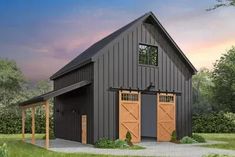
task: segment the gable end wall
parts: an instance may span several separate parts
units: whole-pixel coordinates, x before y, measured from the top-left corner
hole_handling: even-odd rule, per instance
[[[94,58],[94,141],[102,137],[108,137],[114,139],[118,138],[118,98],[115,92],[108,91],[108,87],[116,87],[145,89],[152,81],[155,86],[155,90],[170,91],[174,90],[183,92],[181,96],[177,96],[177,108],[176,112],[177,116],[177,132],[180,138],[186,135],[191,135],[192,131],[191,128],[191,124],[192,84],[192,74],[189,69],[181,59],[176,51],[171,45],[159,28],[158,28],[150,24],[143,23],[145,24],[139,24],[132,27],[109,44]],[[138,65],[138,43],[144,43],[158,46],[158,51],[159,55],[158,60],[158,67],[151,66],[142,66]]]

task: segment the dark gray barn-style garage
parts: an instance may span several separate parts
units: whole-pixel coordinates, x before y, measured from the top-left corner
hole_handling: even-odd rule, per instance
[[[55,137],[60,138],[77,141],[87,141],[87,143],[94,143],[98,138],[107,137],[112,139],[123,138],[128,130],[132,134],[133,142],[139,142],[144,138],[152,138],[161,141],[169,141],[172,133],[175,129],[177,133],[178,138],[192,134],[191,118],[192,90],[192,75],[196,73],[196,70],[160,23],[152,12],[149,12],[94,44],[57,72],[51,78],[54,82],[54,91],[67,89],[65,92],[55,95],[54,107]],[[69,90],[68,88],[83,81],[87,82]]]

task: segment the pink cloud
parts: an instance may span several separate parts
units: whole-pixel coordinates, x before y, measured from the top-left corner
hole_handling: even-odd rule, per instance
[[[49,75],[50,76],[65,64],[67,63],[67,60],[58,60],[58,59],[43,57],[45,58],[40,58],[32,60],[29,60],[25,62],[19,62],[20,67],[22,68],[22,72],[23,72],[27,79],[32,80],[38,80],[49,79]]]
[[[124,11],[116,11],[100,9],[95,11],[91,10],[86,11],[81,15],[70,14],[58,19],[51,19],[40,24],[33,34],[34,38],[29,40],[18,46],[17,50],[21,50],[25,54],[30,54],[30,57],[22,54],[22,58],[26,56],[27,60],[21,60],[19,64],[27,78],[36,80],[48,78],[55,72],[94,43],[136,18],[135,12],[131,13]],[[220,10],[216,12],[205,12],[205,10],[196,10],[188,8],[177,10],[177,8],[168,8],[170,14],[163,19],[160,16],[160,20],[169,33],[196,67],[196,68],[207,67],[211,68],[214,61],[227,49],[232,45],[235,44],[234,35],[235,37],[235,20],[234,22],[235,11],[230,9]],[[120,17],[124,17],[121,20]]]
[[[29,51],[33,51],[35,53],[40,53],[39,57],[32,58],[29,60],[23,62],[19,62],[19,64],[25,75],[28,79],[33,80],[39,80],[47,78],[53,74],[58,70],[68,63],[72,58],[70,56],[75,57],[81,53],[84,49],[88,48],[88,46],[101,39],[110,33],[112,31],[104,31],[100,32],[97,32],[97,33],[90,36],[83,37],[65,40],[62,40],[57,43],[50,45],[44,45],[44,47],[23,47]],[[77,49],[82,49],[78,53]]]
[[[220,58],[221,54],[223,53],[233,45],[235,45],[235,38],[234,40],[235,32],[235,20],[234,22],[235,11],[232,9],[222,9],[224,10],[219,10],[215,12],[207,12],[204,10],[185,10],[180,13],[175,12],[175,16],[173,15],[167,20],[163,21],[163,24],[167,30],[176,42],[192,62],[196,68],[200,69],[201,67],[205,67],[212,68],[215,61]]]

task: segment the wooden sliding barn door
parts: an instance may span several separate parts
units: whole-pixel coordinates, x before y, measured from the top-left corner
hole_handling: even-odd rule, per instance
[[[119,94],[119,139],[120,139],[124,140],[128,131],[131,133],[132,137],[132,142],[136,143],[141,141],[141,136],[140,129],[141,129],[140,125],[141,125],[140,121],[141,117],[140,108],[141,103],[140,98],[140,93],[136,92],[124,91],[120,91]]]
[[[175,111],[176,113],[176,102],[175,98],[176,98],[174,94],[170,94],[160,93],[161,94],[157,94],[157,141],[170,141],[171,139],[172,132],[176,129],[176,116]]]

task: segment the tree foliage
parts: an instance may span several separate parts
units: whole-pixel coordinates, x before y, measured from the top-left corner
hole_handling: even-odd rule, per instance
[[[44,80],[33,83],[26,81],[21,71],[17,66],[15,62],[10,60],[0,58],[0,107],[10,108],[14,108],[15,105],[16,107],[18,103],[31,98],[45,93],[52,90],[52,84],[50,81]]]
[[[217,1],[217,5],[216,3],[212,8],[207,9],[207,11],[209,11],[214,10],[218,8],[223,7],[235,6],[235,0],[215,0]]]
[[[193,76],[193,80],[192,84],[193,88],[193,113],[196,114],[208,113],[212,111],[218,112],[219,111],[224,111],[235,112],[235,47],[232,47],[231,49],[227,51],[227,53],[222,55],[222,56],[214,65],[214,69],[211,71],[205,68],[200,70],[197,74],[198,75]]]
[[[40,80],[42,81],[34,82],[35,83],[30,82],[26,82],[23,86],[22,95],[23,95],[21,100],[20,101],[20,102],[33,98],[33,97],[41,95],[46,93],[52,90],[52,82],[47,80]],[[35,113],[40,115],[41,114],[45,114],[45,112],[44,108],[40,107],[37,107],[35,111]],[[53,104],[52,99],[51,98],[49,102],[50,106],[51,110],[50,108],[51,115],[52,114],[53,110]],[[14,109],[13,107],[12,109]]]
[[[0,59],[0,107],[3,106],[8,106],[17,103],[17,100],[21,98],[22,86],[24,82],[24,78],[22,73],[14,61],[12,61],[4,59]]]
[[[29,82],[25,80],[22,73],[14,61],[12,61],[5,59],[0,59],[0,133],[19,133],[21,130],[21,113],[18,106],[18,103],[39,95],[40,95],[52,90],[52,86],[51,82],[47,81],[41,81],[34,83]],[[36,110],[35,117],[37,122],[36,129],[37,132],[40,133],[44,132],[45,128],[45,112],[43,108],[37,107]],[[29,132],[31,130],[30,125],[31,127],[31,114],[30,110],[26,114],[26,124],[30,124],[26,128],[26,132]],[[53,128],[53,121],[51,116],[51,128]],[[51,109],[50,110],[52,115],[53,110],[50,104]]]
[[[200,70],[199,71],[196,76],[195,74],[193,77],[192,85],[193,87],[193,113],[207,113],[211,111],[212,109],[211,105],[212,103],[212,89],[214,85],[212,81],[212,75],[210,71],[208,69],[204,68]]]
[[[215,63],[214,67],[213,76],[212,74],[214,84],[213,91],[214,96],[213,97],[214,102],[212,108],[213,106],[213,110],[217,111],[221,110],[235,112],[235,47],[233,47],[229,50],[228,50],[226,54],[223,54],[221,58]]]
[[[52,90],[52,82],[51,82],[47,80],[40,80],[40,81],[32,83],[28,82],[23,85],[23,90],[25,99],[29,99],[35,96],[38,96],[46,93]]]

